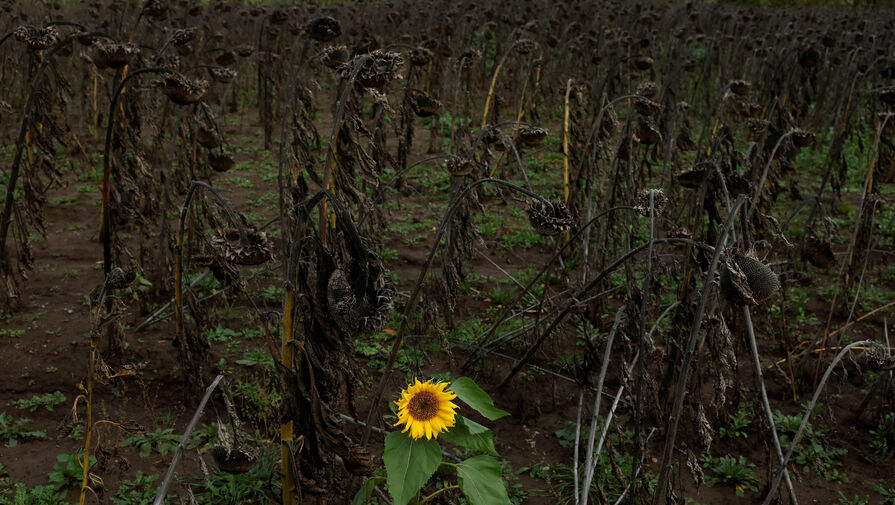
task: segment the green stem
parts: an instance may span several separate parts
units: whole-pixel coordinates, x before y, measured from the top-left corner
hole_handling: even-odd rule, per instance
[[[435,497],[440,494],[449,490],[459,489],[459,485],[451,485],[438,490],[424,498],[424,499],[418,503],[422,505]]]

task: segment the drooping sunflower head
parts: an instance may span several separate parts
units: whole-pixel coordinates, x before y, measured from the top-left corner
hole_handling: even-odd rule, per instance
[[[427,439],[437,438],[438,434],[446,431],[455,424],[455,410],[458,406],[451,402],[457,395],[453,392],[444,390],[450,383],[443,382],[434,384],[430,381],[422,383],[417,379],[401,393],[401,398],[395,402],[398,408],[398,421],[395,425],[405,424],[403,432],[408,432],[413,439],[421,439],[424,435]]]

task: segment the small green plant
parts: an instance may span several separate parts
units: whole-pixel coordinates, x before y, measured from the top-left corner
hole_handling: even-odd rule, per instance
[[[554,432],[554,434],[558,439],[559,446],[566,448],[570,448],[574,445],[576,429],[576,423],[569,421],[565,421],[562,427]],[[590,430],[583,426],[580,435],[581,439],[586,440],[589,435]],[[602,417],[601,417],[598,425],[602,425]]]
[[[236,363],[244,366],[251,367],[258,365],[267,370],[271,371],[275,368],[274,359],[266,349],[258,348],[250,349],[244,351],[241,359],[236,360]]]
[[[840,480],[845,477],[840,472],[833,472],[834,468],[842,466],[840,459],[847,453],[846,449],[833,446],[829,441],[825,442],[824,431],[817,429],[809,422],[799,443],[796,447],[792,461],[796,465],[801,467],[804,473],[808,473],[812,468],[829,480]],[[775,425],[780,432],[780,442],[783,447],[788,446],[790,439],[796,432],[801,424],[802,414],[786,415],[776,410],[773,415]]]
[[[874,491],[882,496],[883,500],[879,505],[895,505],[895,487],[889,488],[884,487],[881,483],[874,486]]]
[[[397,250],[389,248],[383,246],[378,248],[377,249],[377,253],[382,261],[386,264],[397,259],[398,258],[398,254]]]
[[[207,484],[204,478],[192,480],[190,484],[199,504],[243,504],[274,505],[281,502],[279,492],[270,486],[270,481],[276,479],[276,465],[274,459],[267,454],[263,454],[258,464],[248,472],[240,474],[233,474],[222,472],[215,472],[208,476]]]
[[[25,331],[24,329],[2,328],[4,329],[0,329],[0,336],[12,338],[19,338],[24,335]]]
[[[30,421],[27,417],[16,420],[11,416],[4,413],[0,413],[0,442],[5,442],[7,447],[13,447],[17,445],[20,440],[31,438],[46,438],[46,433],[26,426]]]
[[[233,391],[234,400],[238,408],[248,420],[256,421],[267,425],[275,416],[283,399],[277,388],[275,380],[269,376],[265,377],[253,377],[246,379],[239,379],[233,382]]]
[[[514,295],[513,289],[504,283],[499,283],[484,294],[485,298],[493,303],[500,305],[507,305],[512,302]]]
[[[746,403],[741,403],[737,412],[728,416],[730,420],[730,425],[719,427],[719,434],[721,438],[748,438],[746,431],[752,421],[752,417],[754,413],[752,404]]]
[[[837,501],[837,505],[867,505],[869,502],[869,495],[865,495],[863,498],[857,495],[850,499],[844,495],[842,491],[838,491],[839,496],[839,500]]]
[[[83,440],[85,432],[85,426],[82,424],[77,424],[72,427],[71,432],[66,437],[73,440]]]
[[[50,485],[37,486],[33,488],[30,488],[24,484],[20,483],[9,485],[0,482],[0,505],[68,505],[65,499],[66,493],[57,489]]]
[[[50,485],[57,491],[81,486],[83,477],[83,451],[79,451],[69,454],[61,454],[57,455],[57,462],[54,464],[53,471],[48,474]],[[95,484],[101,482],[101,478],[95,474],[89,473],[88,478],[89,482]],[[96,462],[95,457],[89,456],[89,466],[92,467]]]
[[[134,479],[122,482],[111,499],[112,505],[143,505],[152,502],[156,496],[158,475],[147,475],[138,470]],[[177,503],[177,497],[173,494],[167,495],[163,503],[168,504],[172,504]]]
[[[66,402],[66,397],[59,391],[42,395],[35,395],[30,399],[22,399],[12,402],[13,405],[20,409],[27,410],[32,413],[37,411],[38,408],[42,407],[49,411],[53,411],[55,407]]]
[[[703,467],[712,471],[715,475],[706,477],[706,484],[710,487],[717,485],[733,485],[736,495],[741,497],[745,495],[745,490],[758,491],[758,476],[754,469],[755,465],[748,462],[744,456],[737,458],[726,456],[714,458],[709,454],[705,454],[701,459]]]
[[[137,448],[141,458],[147,458],[154,449],[158,454],[165,455],[174,453],[179,445],[181,436],[173,433],[173,428],[165,428],[130,437],[121,442],[121,446],[133,446]]]
[[[888,412],[880,422],[875,430],[869,430],[874,439],[870,442],[870,446],[876,456],[885,456],[890,454],[895,448],[895,412]]]
[[[263,289],[260,293],[260,297],[266,302],[274,304],[282,301],[285,292],[282,286],[269,285]]]

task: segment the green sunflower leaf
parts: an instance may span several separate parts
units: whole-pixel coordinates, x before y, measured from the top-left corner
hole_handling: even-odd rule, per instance
[[[364,505],[370,500],[374,487],[382,481],[382,477],[371,477],[365,481],[361,488],[357,493],[352,501],[352,505]]]
[[[509,414],[509,413],[495,407],[492,400],[489,395],[482,390],[472,379],[466,377],[462,377],[453,381],[449,388],[451,391],[455,392],[462,401],[488,419],[493,421],[501,418]]]
[[[394,505],[406,505],[419,491],[434,473],[442,461],[442,455],[440,447],[436,440],[413,439],[406,434],[399,432],[393,432],[388,434],[385,440],[385,448],[383,459],[387,473],[387,480],[389,492],[393,498]]]
[[[455,426],[449,428],[447,432],[440,434],[439,437],[452,444],[467,448],[473,451],[489,454],[496,456],[498,455],[495,449],[491,430],[469,419],[463,417],[457,414]]]
[[[472,505],[509,505],[510,503],[501,475],[500,465],[495,458],[485,455],[473,457],[463,461],[457,465],[458,483],[461,490],[466,496]]]

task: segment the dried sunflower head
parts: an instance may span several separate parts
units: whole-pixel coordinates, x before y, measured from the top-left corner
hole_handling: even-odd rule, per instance
[[[161,87],[164,94],[174,103],[180,105],[190,105],[200,101],[205,94],[208,88],[208,81],[200,79],[192,80],[173,74],[167,74],[156,84]]]
[[[136,273],[135,269],[131,267],[125,268],[115,267],[110,272],[106,280],[106,287],[109,289],[124,289],[131,285],[136,279]]]
[[[93,60],[96,66],[101,69],[106,68],[112,68],[116,69],[121,68],[127,65],[131,62],[138,52],[138,48],[133,44],[129,43],[118,43],[100,40],[93,44],[94,52]]]
[[[347,63],[350,59],[350,53],[345,45],[338,46],[330,46],[323,50],[321,56],[321,60],[325,66],[332,69],[336,69]]]
[[[399,53],[376,50],[370,53],[356,56],[351,62],[345,64],[340,67],[345,78],[349,77],[353,71],[357,71],[356,81],[360,86],[377,89],[381,88],[394,80],[399,80],[403,78],[404,59]]]
[[[210,238],[210,243],[217,255],[229,263],[240,265],[258,265],[273,259],[273,244],[267,237],[265,233],[252,229],[246,230],[246,239],[245,243],[241,240],[239,231],[235,229],[227,229],[214,232]]]
[[[333,18],[328,16],[320,16],[309,21],[304,27],[305,33],[313,39],[322,42],[329,42],[339,37],[342,33],[340,23]]]
[[[220,470],[232,474],[241,474],[250,471],[257,463],[257,457],[241,449],[233,447],[228,448],[220,445],[215,445],[211,451],[212,457],[216,464]]]
[[[891,370],[895,369],[895,355],[888,348],[883,345],[878,343],[874,343],[865,350],[863,354],[864,361],[867,365],[876,370],[883,371]]]
[[[642,71],[649,70],[653,66],[654,62],[653,58],[646,56],[641,56],[633,59],[633,64],[636,69]]]
[[[222,144],[221,136],[217,133],[215,129],[207,127],[204,125],[200,125],[197,130],[196,139],[198,144],[206,148],[211,149],[218,147]]]
[[[473,66],[476,62],[480,60],[482,56],[480,51],[474,49],[470,49],[460,54],[457,60],[457,68],[461,71],[467,70]]]
[[[813,265],[821,269],[825,269],[834,264],[836,260],[832,247],[830,239],[822,237],[814,233],[810,234],[805,242],[802,252],[803,258]]]
[[[225,50],[227,51],[222,51],[219,55],[215,57],[215,61],[217,64],[225,67],[230,66],[236,63],[236,52],[229,50]]]
[[[517,133],[517,139],[520,147],[535,148],[540,147],[546,139],[548,135],[548,131],[546,129],[534,126],[521,126]]]
[[[169,0],[147,0],[142,7],[142,14],[150,17],[161,18],[165,16],[169,8]]]
[[[242,57],[247,57],[251,56],[254,52],[254,48],[250,45],[246,44],[242,44],[234,47],[232,51],[236,54]]]
[[[210,151],[208,159],[211,166],[216,172],[226,172],[233,168],[235,161],[233,157],[228,153],[215,151]]]
[[[182,46],[190,42],[198,35],[199,31],[198,27],[191,27],[184,29],[175,29],[169,41],[174,45],[177,46]]]
[[[878,96],[881,101],[888,104],[895,104],[895,86],[890,86],[879,91]]]
[[[408,90],[410,106],[418,117],[429,117],[438,114],[442,107],[442,103],[424,92],[417,90]]]
[[[236,70],[231,69],[224,67],[209,67],[209,72],[215,81],[221,83],[229,83],[233,81],[238,75]]]
[[[457,156],[451,156],[446,163],[446,168],[451,175],[457,177],[469,175],[475,171],[480,165],[480,164],[473,159],[461,158]]]
[[[520,38],[515,41],[512,48],[516,53],[524,55],[529,54],[536,50],[538,46],[536,42],[530,39],[524,38]]]
[[[495,126],[491,125],[486,125],[484,129],[479,133],[479,137],[481,140],[481,142],[487,145],[491,145],[502,141],[502,134],[500,130]]]
[[[814,144],[816,140],[816,135],[812,132],[806,131],[801,129],[797,129],[793,131],[792,136],[793,144],[798,147],[808,147]]]
[[[287,22],[289,18],[286,12],[280,9],[276,9],[269,15],[270,23],[273,25],[281,25]]]
[[[705,181],[708,172],[704,169],[695,169],[679,173],[676,178],[678,182],[682,187],[694,189],[700,187]]]
[[[755,305],[767,299],[780,289],[780,283],[777,276],[770,267],[748,254],[735,253],[725,258],[725,262],[722,268],[720,280],[720,292],[730,302],[737,305]]]
[[[768,128],[770,124],[768,120],[754,118],[750,118],[746,120],[746,127],[749,131],[753,139],[757,140]]]
[[[728,86],[731,92],[736,95],[743,97],[748,96],[750,92],[751,87],[750,83],[744,80],[735,80],[730,82]]]
[[[332,318],[342,330],[349,334],[374,333],[381,330],[387,321],[393,308],[396,291],[385,279],[382,263],[374,253],[368,252],[369,257],[364,272],[358,262],[353,260],[348,267],[339,267],[333,273],[327,283],[327,300]]]
[[[662,108],[660,104],[650,99],[642,97],[635,98],[633,103],[634,107],[642,116],[651,117],[657,114]]]
[[[654,145],[660,143],[662,140],[662,136],[658,129],[657,124],[649,118],[644,118],[639,121],[634,133],[634,140],[645,145]]]
[[[608,104],[603,111],[603,116],[601,119],[599,130],[599,139],[606,139],[611,137],[618,133],[620,124],[615,109],[611,104]]]
[[[423,66],[427,65],[432,60],[433,56],[432,51],[424,47],[416,47],[411,50],[410,59],[411,65],[416,66]]]
[[[653,207],[656,215],[660,215],[668,203],[668,199],[662,189],[652,189],[648,190],[643,190],[638,194],[634,208],[639,213],[644,216],[649,217],[650,213],[650,193],[653,193]]]
[[[552,236],[570,230],[574,225],[574,219],[569,209],[562,200],[556,200],[550,201],[539,199],[531,199],[526,210],[531,226],[538,232],[543,235]]]
[[[52,26],[44,28],[39,28],[32,25],[24,25],[17,28],[13,33],[16,40],[23,43],[31,50],[44,50],[54,45],[59,42],[60,35],[57,29]]]
[[[657,84],[653,81],[645,81],[639,85],[636,89],[635,94],[639,95],[649,100],[654,100],[658,96],[659,92],[659,88]]]

